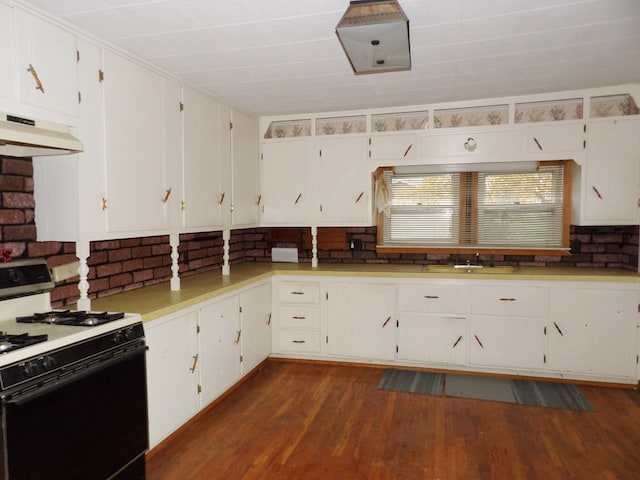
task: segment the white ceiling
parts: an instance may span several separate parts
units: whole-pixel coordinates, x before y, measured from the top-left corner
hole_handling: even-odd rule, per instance
[[[349,4],[348,0],[29,0],[30,4],[144,59],[232,105],[257,115],[293,114],[434,103],[578,89],[640,82],[640,0],[399,0],[410,21],[412,71],[354,76],[335,34],[335,27]]]

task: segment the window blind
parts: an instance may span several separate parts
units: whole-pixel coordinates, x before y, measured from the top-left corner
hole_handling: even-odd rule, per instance
[[[383,174],[391,192],[390,207],[383,216],[383,245],[394,246],[516,248],[563,248],[565,186],[564,165],[555,163],[547,165],[542,164],[528,171],[506,171],[427,173],[409,173],[395,174],[388,170]]]

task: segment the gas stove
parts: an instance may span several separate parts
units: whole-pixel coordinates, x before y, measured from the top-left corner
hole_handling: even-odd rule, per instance
[[[45,259],[25,259],[0,264],[0,369],[9,364],[44,355],[49,351],[62,349],[73,344],[112,332],[121,336],[135,324],[141,322],[140,316],[136,314],[117,312],[93,312],[66,310],[55,310],[51,308],[50,292],[55,286]]]
[[[49,478],[72,480],[145,480],[145,454],[148,447],[148,413],[146,383],[146,343],[140,314],[114,312],[89,312],[52,309],[50,292],[55,286],[45,259],[33,259],[0,263],[0,419],[0,480],[26,480]],[[34,426],[38,443],[46,446],[33,456]]]

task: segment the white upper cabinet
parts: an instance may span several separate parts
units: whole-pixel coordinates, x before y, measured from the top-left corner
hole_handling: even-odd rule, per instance
[[[183,213],[182,228],[198,230],[209,229],[215,226],[221,227],[225,222],[225,215],[229,210],[231,205],[229,123],[229,109],[207,96],[187,87],[183,87],[183,100],[184,104],[183,119],[183,198],[181,204]]]
[[[79,84],[82,96],[77,134],[82,140],[84,149],[80,154],[60,156],[53,161],[47,157],[33,157],[36,207],[35,211],[38,241],[74,241],[82,239],[92,240],[103,239],[106,235],[106,211],[103,203],[106,196],[103,107],[101,86],[97,74],[102,67],[102,50],[100,46],[84,37],[79,37],[79,48],[82,60],[79,64]]]
[[[258,135],[258,120],[237,110],[231,109],[231,128],[232,188],[231,225],[235,227],[240,226],[256,226],[259,222],[259,210],[261,201],[260,192],[260,161]]]
[[[521,158],[525,150],[526,138],[524,131],[509,131],[504,130],[497,132],[480,131],[469,133],[450,133],[421,135],[418,140],[418,154],[420,163],[429,164],[494,162],[508,162]]]
[[[274,140],[263,143],[262,161],[261,190],[262,194],[261,223],[265,225],[283,225],[292,224],[301,226],[310,224],[310,214],[309,207],[311,201],[307,185],[308,157],[308,143],[306,139],[287,139],[285,140]]]
[[[370,225],[372,221],[372,197],[371,174],[367,168],[368,148],[368,138],[360,136],[351,137],[324,137],[319,142],[319,152],[316,163],[317,173],[314,177],[319,179],[320,197],[320,205],[319,209],[320,217],[319,225]]]
[[[382,134],[370,137],[370,158],[382,165],[387,164],[395,164],[399,161],[414,160],[417,156],[417,134]]]
[[[180,179],[164,179],[167,162],[180,162],[180,85],[175,82],[108,50],[103,51],[103,81],[104,103],[106,171],[107,188],[104,208],[107,212],[108,231],[113,232],[146,232],[154,234],[168,231],[167,206],[175,183]]]
[[[637,225],[640,221],[640,119],[631,117],[627,118],[607,119],[591,121],[587,127],[587,160],[580,177],[581,185],[574,185],[578,192],[579,202],[574,204],[574,219],[578,225]],[[575,210],[576,205],[580,210]]]
[[[19,100],[26,104],[77,117],[79,108],[78,87],[78,57],[77,38],[75,34],[37,16],[16,8],[16,31],[18,59],[17,65],[19,88]]]
[[[585,146],[585,127],[584,123],[561,124],[550,124],[546,123],[542,125],[535,125],[529,126],[527,131],[528,153],[534,156],[546,160],[552,160],[558,156],[553,154],[564,154],[565,159],[568,152],[580,152],[584,150]]]
[[[4,47],[0,49],[0,63],[3,67],[0,71],[0,99],[4,102],[9,102],[16,98],[16,86],[15,77],[16,67],[15,44],[14,11],[12,7],[0,3],[0,44]]]

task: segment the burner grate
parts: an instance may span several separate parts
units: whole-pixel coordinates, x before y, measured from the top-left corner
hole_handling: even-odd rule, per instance
[[[4,353],[45,341],[48,339],[48,335],[44,334],[40,335],[30,335],[26,333],[22,334],[8,334],[0,331],[0,353]]]
[[[46,323],[59,325],[78,326],[94,326],[99,325],[123,318],[125,313],[118,312],[114,313],[106,312],[98,312],[76,311],[65,310],[61,311],[53,311],[42,313],[38,313],[28,316],[22,316],[15,318],[18,323]]]

